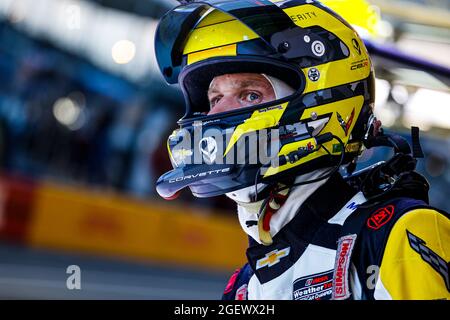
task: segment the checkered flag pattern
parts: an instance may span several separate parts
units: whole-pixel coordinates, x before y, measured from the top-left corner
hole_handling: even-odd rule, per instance
[[[432,250],[426,246],[425,247],[426,242],[421,239],[407,230],[406,229],[408,240],[410,245],[413,250],[420,254],[421,258],[433,267],[443,278],[446,285],[448,291],[450,292],[450,278],[449,274],[450,264],[448,263]]]

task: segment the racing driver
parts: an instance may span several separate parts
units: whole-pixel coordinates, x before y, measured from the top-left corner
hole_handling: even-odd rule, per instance
[[[236,202],[239,222],[250,239],[246,254],[248,262],[232,275],[223,295],[225,300],[254,299],[336,300],[353,299],[445,299],[450,298],[450,222],[448,213],[428,205],[428,181],[415,171],[416,162],[422,155],[418,138],[418,128],[412,128],[412,145],[400,136],[384,132],[374,114],[374,70],[365,45],[353,28],[337,14],[319,2],[310,0],[207,0],[203,1],[184,1],[161,19],[156,33],[155,50],[161,72],[168,84],[179,84],[186,100],[186,114],[178,121],[179,127],[168,139],[169,154],[174,169],[161,176],[157,183],[157,192],[166,199],[175,198],[181,189],[188,187],[195,197],[227,196]],[[393,157],[363,170],[355,170],[358,158],[364,150],[380,146],[393,148]]]

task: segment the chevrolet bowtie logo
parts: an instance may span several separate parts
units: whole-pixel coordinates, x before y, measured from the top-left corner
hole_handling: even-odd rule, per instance
[[[256,264],[256,269],[258,269],[262,268],[266,266],[270,267],[276,264],[280,261],[281,258],[288,256],[290,251],[290,247],[288,247],[281,250],[276,249],[266,254],[264,258],[259,259]]]

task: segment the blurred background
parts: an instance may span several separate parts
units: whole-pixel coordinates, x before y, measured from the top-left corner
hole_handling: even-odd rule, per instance
[[[77,299],[219,299],[232,271],[244,263],[247,240],[236,219],[234,204],[224,197],[198,199],[185,192],[176,202],[166,202],[157,196],[154,183],[160,175],[171,168],[164,143],[184,111],[182,96],[176,87],[167,87],[158,71],[153,50],[153,38],[158,18],[178,3],[173,0],[0,0],[0,298]],[[426,68],[416,69],[374,54],[377,80],[376,114],[387,129],[397,131],[409,138],[409,129],[413,124],[421,128],[422,146],[427,158],[419,160],[418,171],[425,175],[431,185],[431,205],[450,211],[450,95],[448,83]],[[450,68],[450,0],[347,0],[323,1],[353,23],[360,34],[382,45]],[[358,166],[363,167],[387,158],[389,150],[368,150],[361,158]],[[66,285],[69,265],[79,266],[81,273],[81,290],[69,290]]]

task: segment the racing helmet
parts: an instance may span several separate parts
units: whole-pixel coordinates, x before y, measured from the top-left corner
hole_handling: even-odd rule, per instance
[[[340,16],[318,1],[304,0],[208,0],[204,1],[184,1],[161,18],[155,36],[155,52],[160,71],[168,84],[179,84],[185,98],[186,112],[178,122],[179,127],[168,137],[167,144],[170,159],[174,169],[162,175],[156,183],[157,192],[166,199],[172,199],[182,188],[189,187],[194,196],[205,197],[220,195],[261,183],[272,185],[316,169],[341,165],[353,161],[363,150],[363,141],[373,120],[374,92],[374,76],[372,64],[363,42],[354,29]],[[215,77],[234,73],[258,73],[279,79],[295,90],[292,94],[272,101],[220,113],[209,115],[208,87]],[[268,157],[257,157],[262,149]]]

